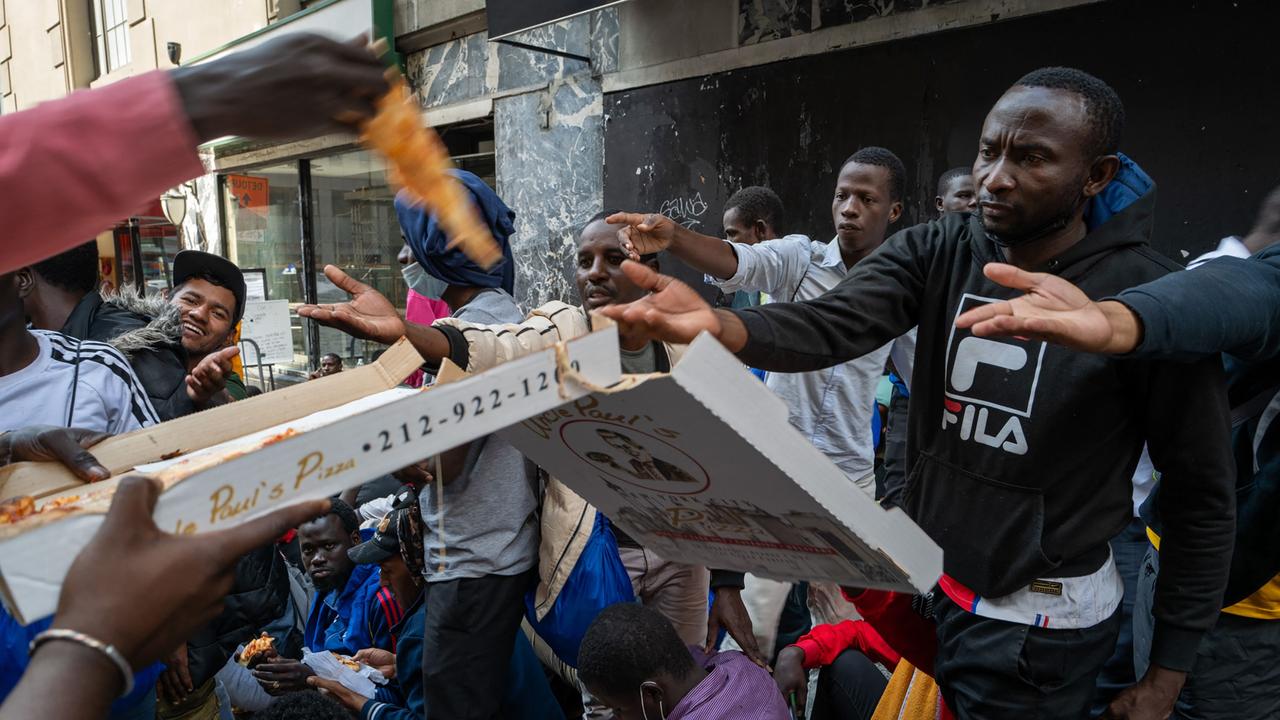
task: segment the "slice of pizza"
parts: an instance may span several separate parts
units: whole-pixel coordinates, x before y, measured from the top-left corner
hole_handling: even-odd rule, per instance
[[[362,666],[360,662],[351,657],[332,651],[331,653],[342,665],[355,672],[359,672]]]
[[[247,643],[241,654],[239,662],[246,667],[253,667],[268,658],[275,655],[274,638],[264,632],[260,636]]]
[[[30,496],[20,496],[11,498],[0,503],[0,524],[12,524],[35,513],[35,507],[34,498]]]
[[[458,247],[477,264],[488,269],[503,258],[501,251],[474,205],[468,192],[460,181],[448,172],[452,167],[447,148],[434,130],[422,124],[417,103],[413,99],[402,76],[394,72],[390,91],[376,102],[378,113],[363,126],[361,138],[366,144],[385,156],[390,164],[390,178],[434,214],[450,241],[449,247]]]

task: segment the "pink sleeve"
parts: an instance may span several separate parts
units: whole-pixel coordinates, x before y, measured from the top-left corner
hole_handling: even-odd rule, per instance
[[[196,152],[197,141],[171,77],[165,72],[155,71],[97,89],[80,91],[20,112],[0,117],[0,194],[6,239],[0,246],[0,272],[8,272],[61,252],[89,240],[178,183],[205,172]]]

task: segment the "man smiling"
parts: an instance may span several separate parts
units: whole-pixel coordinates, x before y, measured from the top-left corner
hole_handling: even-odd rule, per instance
[[[171,294],[171,304],[178,308],[182,330],[182,346],[186,350],[188,370],[192,375],[188,383],[206,392],[225,384],[225,393],[213,393],[221,401],[245,399],[245,385],[232,369],[231,359],[238,351],[230,347],[236,327],[244,313],[246,290],[243,274],[237,266],[225,258],[205,252],[186,250],[175,255],[173,266],[174,289]],[[195,370],[205,358],[222,352],[216,363],[206,363],[198,374]]]

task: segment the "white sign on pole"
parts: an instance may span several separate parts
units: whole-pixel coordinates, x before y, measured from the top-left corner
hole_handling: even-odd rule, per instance
[[[269,301],[247,301],[242,324],[241,338],[253,340],[257,345],[262,355],[261,359],[254,357],[253,345],[245,345],[246,356],[241,359],[246,365],[281,363],[288,363],[294,360],[293,338],[289,310],[288,300],[271,300]]]

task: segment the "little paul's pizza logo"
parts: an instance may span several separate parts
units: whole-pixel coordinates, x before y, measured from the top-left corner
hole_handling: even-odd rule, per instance
[[[953,323],[947,349],[945,385],[942,420],[942,429],[957,428],[962,440],[975,442],[1016,455],[1025,455],[1029,451],[1022,421],[1031,418],[1045,350],[1045,343],[1021,338],[983,338],[956,327]],[[956,316],[976,307],[1000,300],[967,294],[962,295]]]

